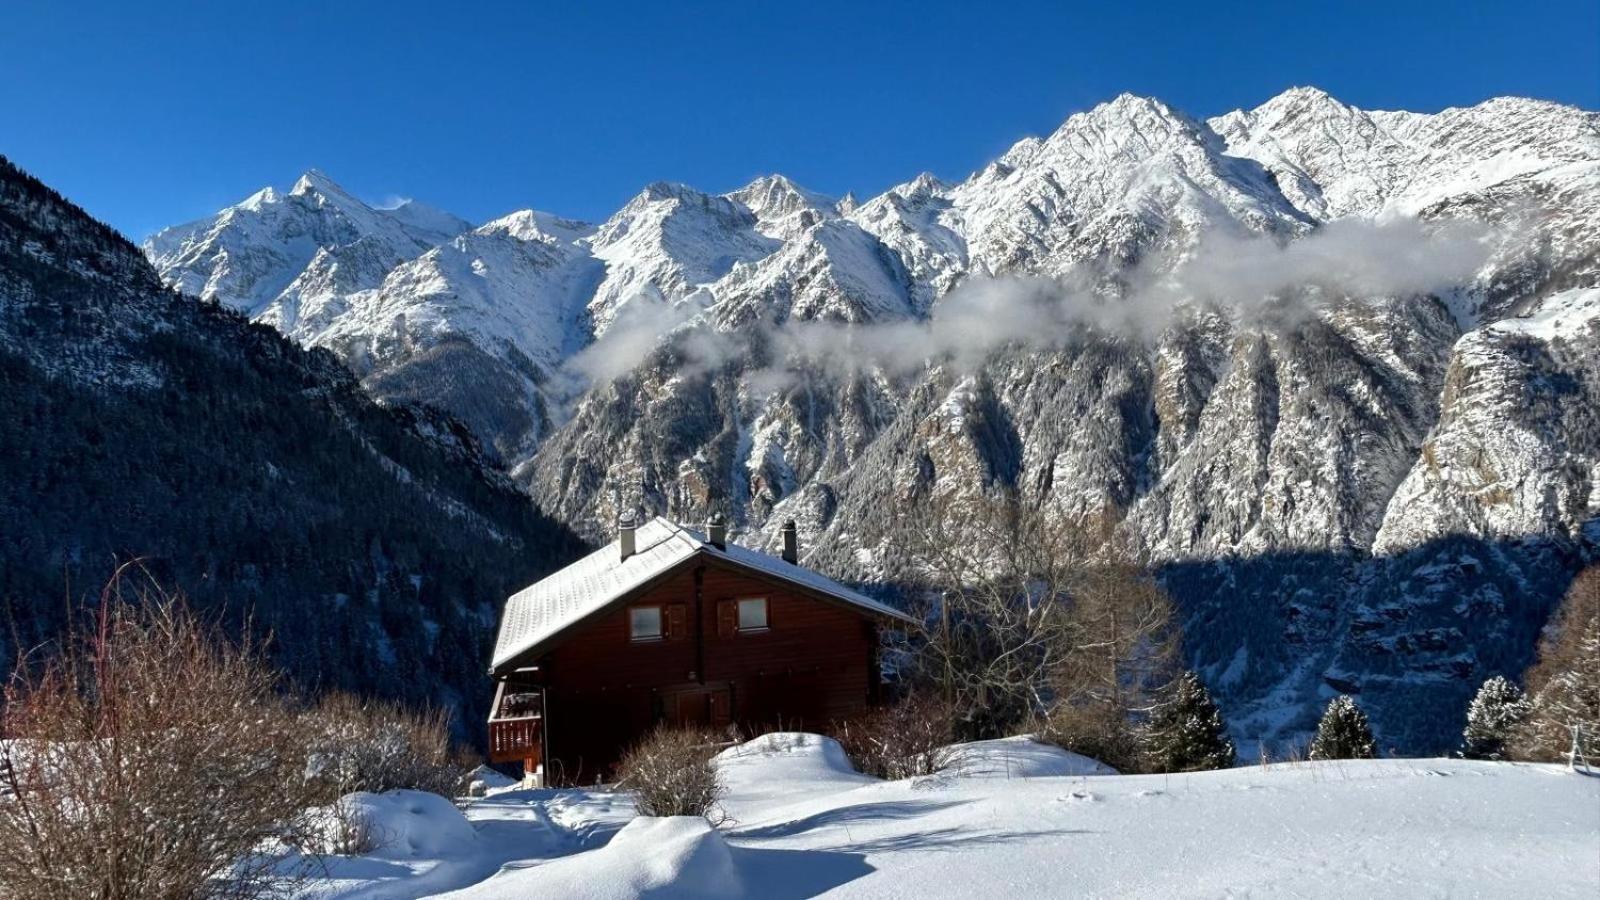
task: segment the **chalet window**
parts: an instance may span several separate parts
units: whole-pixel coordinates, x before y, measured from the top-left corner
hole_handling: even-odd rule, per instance
[[[637,642],[661,640],[664,636],[662,608],[658,606],[639,606],[630,608],[630,640]]]
[[[768,607],[766,598],[748,598],[737,600],[738,629],[741,632],[765,631],[768,627]]]

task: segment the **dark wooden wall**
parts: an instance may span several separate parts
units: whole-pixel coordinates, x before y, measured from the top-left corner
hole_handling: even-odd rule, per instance
[[[545,687],[546,773],[551,783],[589,783],[608,775],[624,750],[663,718],[715,726],[736,724],[748,735],[775,730],[822,729],[835,720],[863,710],[872,698],[877,680],[875,622],[853,608],[809,596],[711,560],[699,560],[627,604],[578,628],[538,661],[538,680]],[[685,628],[658,642],[637,643],[630,641],[627,609],[640,604],[683,604]],[[769,628],[765,633],[718,634],[718,603],[743,597],[767,597]],[[696,570],[702,580],[696,633]]]

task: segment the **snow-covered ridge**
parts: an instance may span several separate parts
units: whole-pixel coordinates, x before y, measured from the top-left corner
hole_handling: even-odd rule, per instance
[[[586,351],[579,376],[628,371],[660,333],[693,319],[728,333],[806,319],[865,325],[927,317],[950,292],[976,276],[1097,274],[1112,283],[1153,259],[1185,259],[1216,234],[1290,240],[1346,220],[1387,221],[1399,216],[1477,221],[1494,227],[1490,262],[1445,297],[1458,326],[1489,326],[1537,303],[1548,287],[1600,284],[1600,118],[1593,112],[1512,97],[1433,114],[1359,110],[1313,88],[1294,88],[1257,107],[1200,122],[1155,99],[1125,95],[1069,118],[1049,136],[1021,140],[996,161],[954,185],[926,172],[861,203],[837,201],[772,174],[722,196],[667,182],[653,183],[598,226],[524,209],[471,230],[460,220],[411,202],[385,211],[362,202],[320,172],[308,172],[286,193],[266,188],[210,219],[165,230],[144,245],[169,283],[236,306],[307,344],[331,348],[382,398],[439,403],[462,417],[512,465],[526,465],[584,399],[569,362]],[[1195,523],[1219,520],[1201,486],[1180,480],[1212,471],[1256,470],[1260,482],[1302,478],[1240,441],[1252,428],[1197,421],[1183,427],[1198,444],[1167,444],[1161,463],[1169,468],[1134,515],[1148,545],[1165,556],[1333,542],[1389,548],[1434,533],[1411,504],[1389,502],[1389,487],[1351,509],[1337,493],[1346,478],[1397,486],[1433,419],[1426,410],[1394,417],[1403,437],[1386,457],[1320,478],[1332,496],[1310,498],[1286,480],[1277,489],[1303,495],[1208,536]],[[1333,324],[1419,392],[1442,363],[1418,352],[1452,338],[1424,312]],[[807,480],[792,464],[807,454],[785,440],[764,450],[786,495]],[[1388,393],[1381,378],[1365,404],[1379,418],[1429,400]],[[1252,390],[1269,371],[1236,364],[1217,396]],[[1066,508],[1084,511],[1132,489],[1085,486]],[[1414,332],[1405,350],[1378,346],[1372,328]],[[1210,384],[1223,348],[1211,347],[1205,371],[1180,375],[1192,384]],[[440,373],[477,370],[477,385],[440,388]],[[1241,411],[1255,423],[1268,412],[1258,403]],[[619,321],[628,332],[594,349]],[[593,367],[595,352],[629,356]],[[740,427],[773,436],[773,427],[753,422]],[[1278,364],[1272,378],[1299,378]],[[1181,370],[1198,360],[1171,356]]]

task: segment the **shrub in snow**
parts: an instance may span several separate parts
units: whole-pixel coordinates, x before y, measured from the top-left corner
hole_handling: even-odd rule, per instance
[[[718,738],[710,732],[661,726],[627,751],[619,766],[617,786],[634,793],[638,810],[644,816],[701,816],[710,818],[722,793],[722,786],[712,758],[718,748]]]
[[[437,710],[416,711],[391,702],[360,699],[347,694],[331,694],[306,713],[308,774],[323,787],[328,800],[356,791],[378,793],[397,789],[420,790],[452,797],[464,789],[471,764],[452,749],[447,715]]]
[[[256,850],[300,826],[302,812],[313,803],[313,787],[303,776],[302,739],[295,714],[280,701],[276,675],[252,643],[232,644],[154,585],[124,600],[121,575],[107,588],[92,622],[67,638],[57,654],[36,667],[16,670],[0,701],[0,895],[7,898],[252,896],[281,888],[286,875]]]
[[[1128,712],[1117,704],[1106,702],[1059,703],[1052,711],[1039,735],[1041,739],[1074,753],[1100,761],[1123,773],[1135,773],[1143,771],[1146,759],[1139,731],[1129,719]]]
[[[951,760],[950,744],[955,740],[952,713],[948,705],[926,693],[918,693],[891,705],[874,709],[834,725],[832,736],[836,738],[857,770],[883,779],[894,780],[932,774],[946,768]]]
[[[1542,638],[1537,661],[1524,678],[1530,700],[1528,712],[1512,739],[1512,754],[1518,758],[1543,761],[1592,762],[1600,745],[1600,566],[1588,568],[1576,578]]]
[[[1365,714],[1349,695],[1340,695],[1330,701],[1309,749],[1309,757],[1313,760],[1353,759],[1369,759],[1375,756],[1375,739]]]
[[[1465,758],[1498,760],[1504,758],[1507,743],[1526,715],[1529,705],[1522,691],[1512,682],[1502,676],[1495,676],[1485,681],[1469,706],[1461,753]]]
[[[1169,697],[1156,707],[1145,727],[1146,750],[1150,770],[1164,772],[1183,772],[1233,767],[1235,760],[1235,747],[1227,735],[1222,717],[1204,685],[1195,673],[1186,671],[1175,681]]]

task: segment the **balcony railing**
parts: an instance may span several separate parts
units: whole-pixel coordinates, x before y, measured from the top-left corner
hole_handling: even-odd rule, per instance
[[[541,734],[542,716],[537,715],[491,719],[489,723],[489,753],[491,761],[496,763],[522,760],[531,758],[536,759],[541,756]]]

